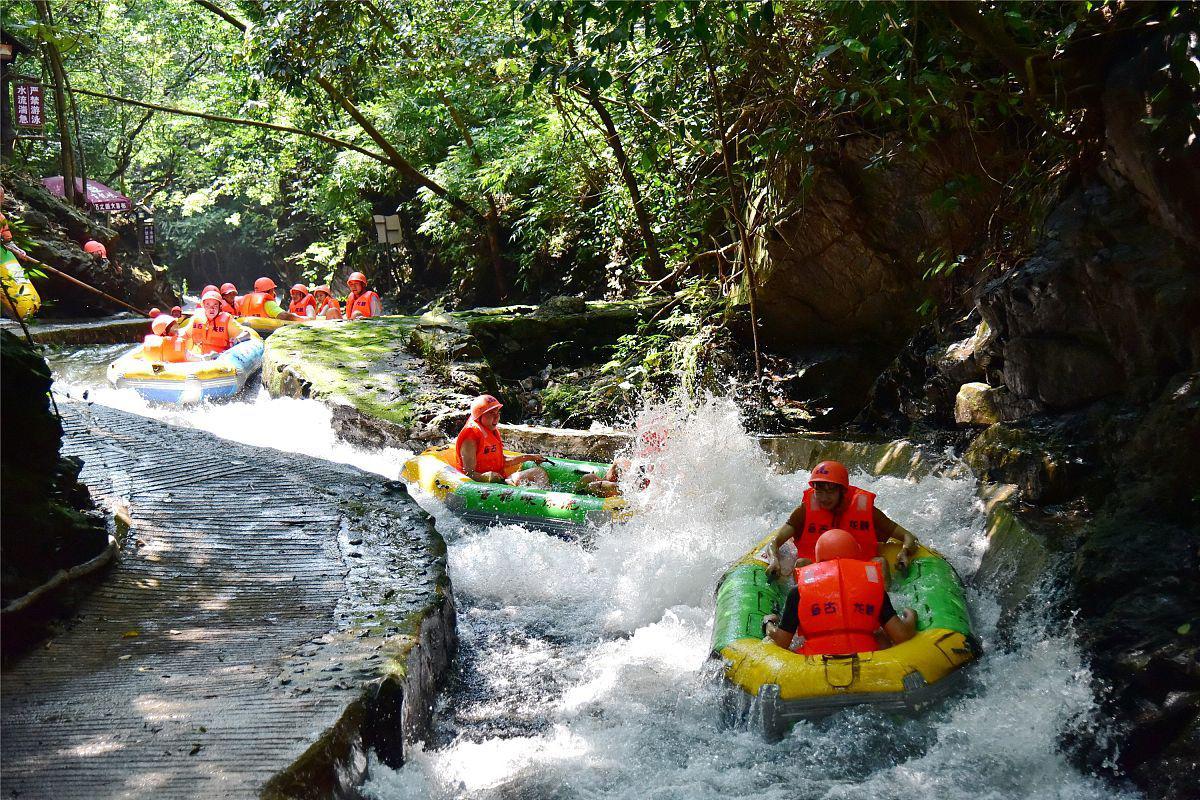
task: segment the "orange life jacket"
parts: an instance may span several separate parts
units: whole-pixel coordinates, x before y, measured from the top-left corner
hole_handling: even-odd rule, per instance
[[[226,312],[220,312],[211,321],[202,313],[194,317],[190,329],[191,342],[200,349],[202,353],[224,352],[229,349],[230,345],[229,325],[233,318]]]
[[[144,337],[143,348],[143,356],[146,360],[169,363],[177,363],[186,361],[188,342],[182,336],[160,336],[151,334]]]
[[[288,312],[302,318],[307,316],[305,310],[308,307],[316,308],[316,302],[311,294],[306,294],[298,301],[291,301],[289,305]]]
[[[270,300],[264,292],[252,292],[242,297],[240,310],[240,316],[271,318],[265,308],[266,303]]]
[[[841,504],[832,511],[822,510],[817,503],[812,488],[805,489],[802,502],[805,508],[804,530],[797,532],[793,538],[798,557],[814,561],[816,541],[822,533],[832,528],[841,528],[851,533],[860,546],[862,557],[867,560],[879,554],[874,526],[874,504],[875,494],[851,485],[844,493]]]
[[[473,438],[477,443],[475,471],[479,473],[488,472],[503,472],[505,467],[505,459],[502,440],[498,432],[489,430],[476,420],[471,419],[464,426],[456,438],[454,465],[459,471],[465,472],[461,457],[461,449],[464,442]]]
[[[367,290],[359,295],[355,295],[351,294],[347,299],[346,314],[347,318],[353,318],[353,313],[358,312],[365,318],[369,318],[373,316],[371,308],[373,300],[379,300],[378,294],[371,290]]]
[[[317,317],[327,319],[342,319],[341,307],[335,298],[328,296],[325,301],[317,306]]]
[[[221,310],[232,315],[238,315],[237,309],[226,300],[222,298],[221,303]]]
[[[805,566],[795,571],[799,599],[798,608],[799,631],[805,639],[798,652],[808,655],[833,654],[843,655],[880,649],[873,634],[880,627],[879,615],[885,596],[882,569],[878,563],[853,559],[837,559]]]

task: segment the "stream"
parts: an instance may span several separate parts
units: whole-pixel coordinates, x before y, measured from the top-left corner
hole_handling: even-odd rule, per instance
[[[514,526],[466,527],[427,498],[420,498],[447,540],[461,645],[449,686],[439,700],[431,735],[397,771],[375,764],[364,793],[375,800],[431,798],[871,798],[1138,798],[1073,767],[1058,745],[1065,728],[1082,728],[1098,735],[1090,674],[1069,628],[1060,628],[1050,592],[1043,593],[1045,610],[1027,613],[1003,639],[998,632],[999,607],[987,596],[971,589],[967,597],[986,656],[969,670],[966,690],[915,719],[861,709],[798,725],[779,743],[767,743],[755,732],[722,726],[709,648],[716,582],[725,566],[786,519],[805,487],[808,473],[776,474],[730,401],[708,400],[686,415],[677,412],[651,488],[631,496],[639,512],[628,524],[603,527],[583,545]],[[129,345],[56,349],[49,353],[57,391],[237,441],[334,460],[395,479],[409,452],[397,449],[365,451],[334,439],[328,409],[316,401],[270,398],[255,382],[238,402],[182,408],[148,406],[131,391],[108,388],[103,367]],[[858,474],[853,483],[878,494],[881,509],[945,555],[965,579],[976,571],[985,548],[984,521],[972,480],[932,476],[917,482]]]

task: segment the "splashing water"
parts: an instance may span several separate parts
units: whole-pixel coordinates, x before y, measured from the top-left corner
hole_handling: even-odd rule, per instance
[[[129,344],[56,349],[46,354],[54,376],[54,392],[75,398],[97,403],[161,421],[171,425],[208,431],[216,436],[245,444],[305,455],[354,466],[396,480],[403,463],[412,455],[410,451],[397,448],[367,450],[346,443],[335,436],[330,409],[319,402],[286,398],[273,398],[253,380],[242,393],[240,401],[204,402],[189,406],[179,406],[149,403],[131,389],[115,389],[108,384],[105,375],[106,365],[131,349]]]
[[[970,669],[967,690],[917,719],[855,708],[820,721],[800,723],[780,743],[767,743],[755,732],[722,727],[709,652],[715,583],[726,566],[784,521],[806,486],[807,474],[776,475],[729,402],[709,400],[685,416],[655,408],[637,422],[671,429],[664,451],[634,456],[625,487],[638,512],[630,523],[600,529],[586,547],[509,524],[482,530],[465,527],[438,505],[429,506],[449,544],[449,565],[459,611],[460,651],[451,687],[440,702],[429,741],[410,750],[399,771],[375,764],[365,793],[376,800],[440,798],[755,798],[759,800],[806,798],[1040,798],[1066,800],[1135,796],[1073,769],[1057,747],[1062,729],[1094,714],[1090,674],[1068,631],[1037,615],[1021,619],[1010,639],[1024,643],[1005,651],[997,638],[998,607],[989,597],[971,590],[968,603],[988,653]],[[179,408],[147,405],[134,392],[107,388],[102,368],[129,346],[51,352],[57,390],[94,401],[233,440],[343,462],[395,479],[408,451],[365,451],[334,439],[328,409],[314,401],[269,398],[262,390],[247,392],[248,401]],[[856,475],[853,482],[878,494],[882,509],[946,556],[964,578],[975,573],[987,543],[972,481],[930,476],[918,482]],[[650,469],[650,486],[638,492],[633,485],[638,465]]]
[[[1072,798],[1133,797],[1074,769],[1056,746],[1061,730],[1095,711],[1089,675],[1070,634],[1033,617],[1018,624],[1016,650],[997,649],[998,606],[976,591],[968,598],[989,654],[971,670],[967,691],[916,719],[856,708],[820,721],[801,723],[781,743],[769,744],[754,732],[722,728],[709,654],[715,583],[726,566],[785,520],[807,483],[807,474],[776,475],[729,402],[709,400],[675,423],[665,451],[653,456],[651,486],[632,497],[640,512],[630,523],[602,529],[587,548],[510,525],[473,531],[438,513],[439,525],[450,540],[450,567],[458,604],[461,645],[458,672],[440,708],[430,741],[410,752],[405,766],[395,771],[376,765],[365,791],[376,800],[419,798],[854,798]],[[972,481],[930,476],[918,482],[857,475],[854,483],[877,493],[886,512],[940,552],[966,577],[977,570],[986,542]]]

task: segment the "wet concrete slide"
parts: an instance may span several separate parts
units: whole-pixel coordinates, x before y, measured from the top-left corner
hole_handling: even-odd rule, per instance
[[[77,798],[275,797],[340,795],[365,774],[365,748],[374,745],[393,763],[427,720],[433,693],[455,647],[453,605],[445,575],[444,543],[401,486],[342,465],[239,445],[116,410],[60,401],[66,430],[64,452],[84,459],[83,479],[100,503],[128,505],[132,526],[117,564],[60,632],[7,670],[0,685],[2,780],[4,797]]]

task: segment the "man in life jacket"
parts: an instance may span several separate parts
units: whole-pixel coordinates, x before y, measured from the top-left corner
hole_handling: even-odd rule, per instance
[[[319,285],[312,290],[315,303],[317,319],[338,320],[342,319],[342,312],[339,303],[333,296],[329,285]]]
[[[527,485],[549,488],[549,476],[539,465],[518,470],[525,462],[542,463],[547,460],[543,455],[521,454],[510,457],[505,456],[498,426],[502,404],[492,395],[483,395],[476,398],[471,405],[470,417],[455,440],[455,454],[453,466],[468,476],[471,480],[488,483],[505,483],[515,486]]]
[[[777,530],[768,549],[768,573],[772,578],[791,571],[791,564],[781,564],[779,548],[790,539],[796,547],[796,567],[813,562],[816,540],[827,530],[838,528],[849,531],[859,543],[864,558],[873,558],[878,552],[877,544],[894,538],[904,543],[897,560],[897,568],[904,572],[918,544],[912,533],[890,519],[874,505],[875,494],[850,485],[846,467],[838,461],[823,461],[814,468],[800,506],[793,510],[786,523]]]
[[[221,308],[222,299],[217,290],[203,293],[201,300],[202,310],[193,316],[188,333],[192,346],[205,356],[214,357],[227,350],[234,344],[250,336],[250,332],[242,327],[233,316]]]
[[[201,356],[195,355],[189,351],[189,337],[180,335],[178,328],[181,319],[172,315],[160,314],[154,317],[151,325],[152,333],[144,338],[142,349],[142,355],[145,360],[153,362],[176,363],[188,361],[203,360]]]
[[[367,281],[365,275],[360,272],[353,272],[346,281],[351,293],[347,296],[345,313],[347,319],[361,319],[374,317],[382,314],[382,305],[379,295],[373,291],[367,289]]]
[[[240,306],[242,298],[237,295],[237,289],[234,284],[227,282],[221,285],[219,291],[223,299],[223,304],[222,309],[236,316],[241,316]]]
[[[297,283],[290,289],[290,302],[288,312],[301,319],[312,319],[316,317],[316,302],[304,284]]]
[[[886,590],[887,571],[882,559],[863,560],[860,545],[851,532],[835,528],[822,533],[815,545],[816,562],[796,569],[796,586],[788,593],[781,619],[775,620],[773,614],[763,620],[763,631],[778,646],[790,650],[796,633],[803,636],[803,642],[794,651],[807,655],[844,655],[873,651],[909,640],[916,632],[916,613],[907,607],[899,616],[895,611]],[[880,628],[886,639],[876,638]]]
[[[299,319],[295,315],[283,310],[276,300],[276,290],[277,286],[271,278],[261,277],[254,282],[254,291],[244,296],[241,301],[240,316],[247,317],[259,317],[292,320]]]

